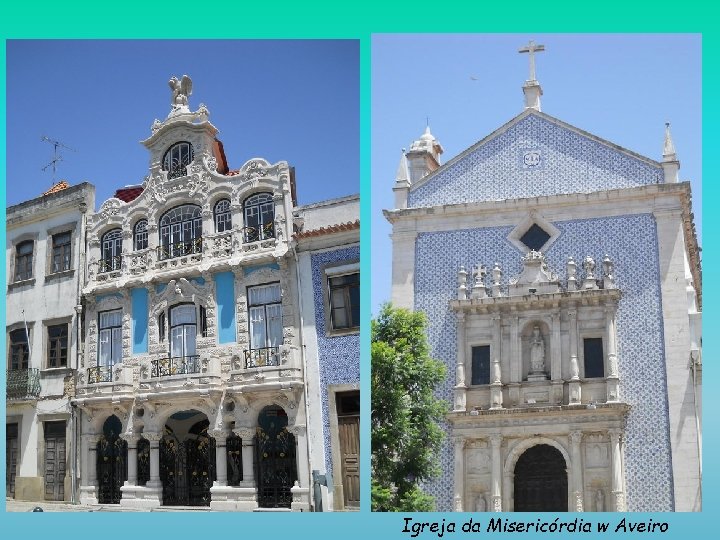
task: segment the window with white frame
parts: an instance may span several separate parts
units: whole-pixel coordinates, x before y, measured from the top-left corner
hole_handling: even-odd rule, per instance
[[[178,257],[202,252],[202,223],[201,208],[196,205],[189,204],[176,207],[165,213],[160,220],[160,250],[158,255],[160,260]]]
[[[275,205],[271,193],[258,193],[247,198],[244,203],[245,235],[245,242],[252,242],[275,237],[274,224],[274,213]]]
[[[196,355],[197,323],[197,314],[195,304],[182,304],[173,307],[170,311],[170,356],[173,358],[181,358],[192,357]]]
[[[120,270],[122,259],[122,233],[121,229],[114,229],[103,235],[101,243],[101,254],[102,256],[98,272],[107,272]]]
[[[122,360],[122,309],[100,312],[99,315],[98,366],[112,366]]]
[[[265,285],[248,288],[248,297],[250,344],[251,349],[275,348],[281,345],[283,340],[282,331],[282,318],[281,289],[279,283]]]
[[[170,179],[185,176],[187,167],[194,160],[194,153],[192,145],[188,142],[183,141],[172,145],[166,152],[163,158],[163,170],[168,172],[167,177]]]
[[[133,238],[133,246],[135,251],[143,250],[148,247],[148,223],[147,219],[141,219],[137,221],[134,227]]]
[[[328,276],[328,282],[331,326],[333,330],[340,330],[358,328],[360,324],[360,276],[359,272],[348,273],[350,274]]]
[[[229,199],[221,199],[214,205],[214,213],[215,229],[217,233],[229,231],[232,229],[232,225],[230,201]]]

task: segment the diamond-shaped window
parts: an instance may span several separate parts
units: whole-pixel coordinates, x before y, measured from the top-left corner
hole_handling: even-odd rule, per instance
[[[551,235],[538,225],[534,223],[520,238],[520,240],[524,245],[533,250],[538,251],[544,246],[551,237]]]

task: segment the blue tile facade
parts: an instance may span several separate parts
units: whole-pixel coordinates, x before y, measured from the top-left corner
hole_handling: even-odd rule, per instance
[[[654,165],[566,128],[536,114],[530,114],[501,134],[474,149],[454,163],[448,164],[424,184],[409,192],[408,207],[425,207],[449,204],[522,198],[571,193],[585,193],[603,190],[633,187],[663,182],[662,166]]]
[[[598,261],[607,253],[615,263],[616,282],[623,295],[617,311],[618,357],[622,399],[631,405],[626,428],[626,471],[627,504],[630,511],[670,511],[674,509],[663,328],[656,223],[651,213],[613,217],[555,222],[561,234],[545,255],[550,268],[564,279],[566,258],[572,254],[577,262],[588,254]],[[491,267],[494,262],[499,262],[504,272],[503,285],[507,287],[507,280],[518,275],[522,269],[521,254],[507,239],[512,226],[421,234],[417,237],[415,268],[415,308],[427,313],[429,321],[428,336],[433,355],[448,366],[450,375],[438,390],[438,395],[451,402],[455,361],[457,349],[455,319],[447,303],[456,298],[457,270],[461,264],[467,268],[478,263]],[[441,453],[442,475],[426,487],[436,498],[438,510],[452,511],[453,475],[453,453],[450,442],[446,439]]]
[[[325,277],[322,268],[328,264],[341,264],[345,262],[358,261],[360,257],[359,246],[341,249],[311,255],[311,262],[315,315],[315,325],[317,333],[320,374],[320,384],[322,403],[323,431],[326,466],[327,472],[332,472],[332,464],[330,444],[329,409],[327,386],[334,384],[359,383],[360,379],[360,345],[359,334],[340,336],[327,336],[325,330],[325,304],[323,292],[325,287]]]

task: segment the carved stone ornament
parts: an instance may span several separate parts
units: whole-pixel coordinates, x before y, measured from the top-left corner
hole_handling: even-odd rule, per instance
[[[550,271],[542,253],[532,250],[522,258],[523,265],[523,269],[520,275],[516,278],[510,281],[509,291],[509,295],[546,294],[560,292],[560,287],[557,275]]]

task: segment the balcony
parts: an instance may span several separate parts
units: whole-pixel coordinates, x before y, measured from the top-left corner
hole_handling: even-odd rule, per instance
[[[88,369],[88,374],[87,376],[88,384],[107,383],[112,382],[112,366],[96,366]]]
[[[98,274],[102,274],[112,272],[120,271],[122,266],[122,255],[118,255],[113,257],[102,259],[98,262]]]
[[[242,230],[242,234],[244,243],[242,248],[244,252],[249,252],[261,250],[268,248],[273,248],[276,244],[276,233],[274,223],[272,222],[265,225],[257,227],[244,227]]]
[[[245,357],[245,369],[263,367],[277,367],[281,365],[280,356],[280,347],[266,347],[264,348],[250,349],[244,351]]]
[[[33,368],[27,368],[29,369],[7,370],[6,375],[6,388],[8,400],[20,400],[37,399],[40,394],[40,384],[39,369]]]
[[[201,367],[200,358],[197,354],[193,356],[177,357],[172,357],[157,359],[151,361],[151,370],[150,374],[151,378],[167,377],[168,376],[194,374],[201,373]]]
[[[200,254],[202,253],[203,240],[202,236],[188,241],[165,244],[157,247],[157,260],[160,261],[193,255]]]

